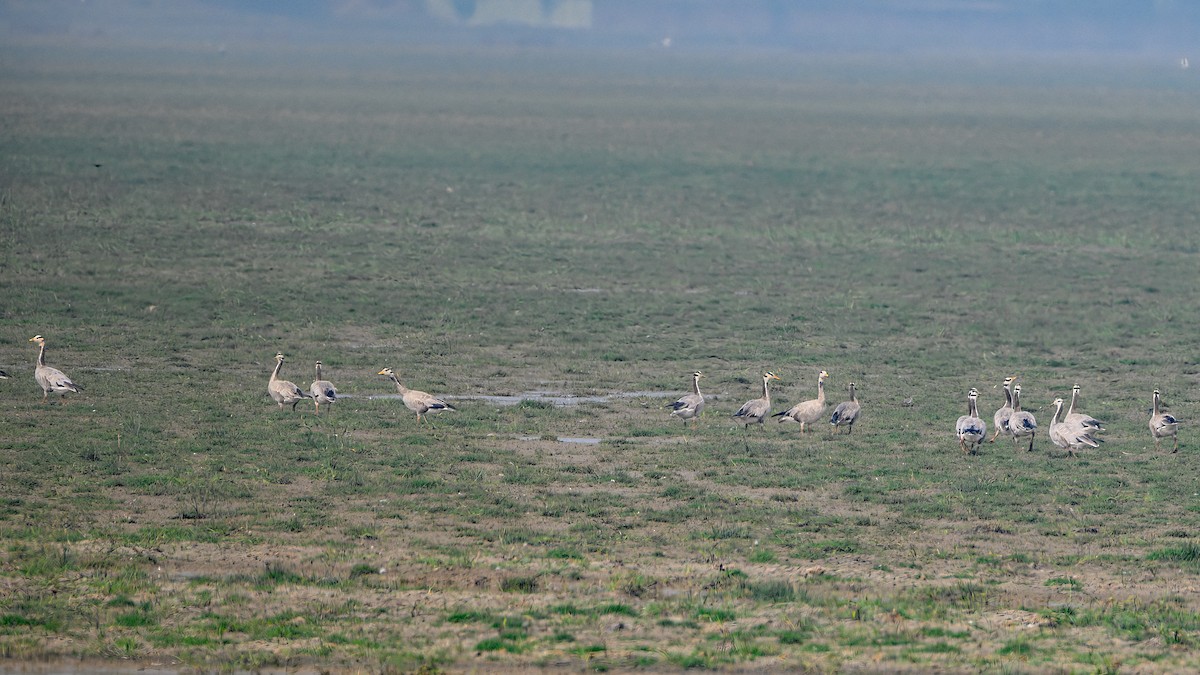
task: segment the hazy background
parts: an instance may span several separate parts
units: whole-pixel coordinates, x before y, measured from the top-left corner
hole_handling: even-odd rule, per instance
[[[1187,55],[1200,32],[1200,3],[1183,0],[432,0],[9,0],[0,2],[0,37],[6,42],[60,40],[194,47],[222,51],[274,43],[378,44],[402,46],[439,45],[494,45],[686,50],[721,49],[937,55],[1084,54],[1178,60]]]

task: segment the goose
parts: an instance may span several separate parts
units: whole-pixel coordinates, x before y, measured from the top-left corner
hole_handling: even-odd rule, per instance
[[[9,379],[10,377],[5,371],[1,370],[0,371],[0,379]]]
[[[956,425],[956,433],[960,443],[960,448],[967,454],[974,454],[978,447],[986,437],[987,429],[985,421],[978,416],[977,403],[978,391],[972,387],[967,394],[968,406],[968,413],[958,418]]]
[[[697,419],[704,408],[705,400],[699,389],[699,381],[703,374],[699,371],[692,373],[692,392],[665,406],[672,409],[671,415],[680,418],[686,427],[688,419]]]
[[[78,393],[83,389],[60,370],[46,365],[45,360],[46,343],[44,337],[40,335],[36,335],[28,341],[38,343],[40,348],[34,373],[35,379],[44,392],[42,403],[47,403],[50,392],[60,395],[64,395],[68,393]]]
[[[1007,424],[1009,432],[1015,442],[1027,435],[1030,439],[1028,451],[1032,451],[1036,434],[1037,426],[1036,419],[1031,413],[1021,410],[1020,403],[1020,385],[1016,384],[1012,390],[1012,412]]]
[[[1075,450],[1090,447],[1094,448],[1099,447],[1099,443],[1080,427],[1074,424],[1060,420],[1064,403],[1061,397],[1055,399],[1052,403],[1056,408],[1048,430],[1050,438],[1055,445],[1067,450],[1069,456],[1075,456]]]
[[[1169,436],[1174,440],[1172,453],[1177,452],[1178,448],[1177,430],[1179,422],[1176,418],[1168,413],[1160,411],[1161,403],[1160,391],[1155,389],[1153,393],[1153,406],[1149,426],[1157,451],[1160,439]]]
[[[298,403],[305,398],[313,398],[310,394],[301,390],[295,383],[278,378],[285,358],[281,352],[275,355],[276,365],[270,377],[268,385],[268,391],[271,397],[282,409],[285,404],[291,404],[293,412]]]
[[[801,434],[805,431],[808,425],[814,423],[823,418],[827,410],[826,398],[824,388],[824,384],[830,374],[823,370],[818,374],[818,398],[800,402],[786,411],[773,415],[780,418],[779,422],[798,422],[801,426]]]
[[[849,396],[849,400],[840,403],[835,407],[830,420],[830,424],[837,428],[844,425],[848,427],[848,435],[852,433],[852,428],[860,413],[861,407],[856,398],[856,385],[851,381],[848,386]]]
[[[323,403],[330,407],[336,401],[337,395],[336,390],[332,383],[323,379],[322,372],[322,361],[316,361],[315,366],[316,375],[315,379],[310,386],[310,392],[314,400],[315,410],[315,414],[319,414],[319,407]]]
[[[427,414],[437,413],[445,410],[456,411],[457,409],[443,400],[423,391],[409,389],[402,384],[398,377],[391,368],[383,368],[378,374],[387,376],[394,382],[406,407],[415,413],[419,424]]]
[[[1008,431],[1008,422],[1013,410],[1012,405],[1012,385],[1016,377],[1006,377],[1002,384],[1005,395],[1005,404],[996,410],[993,417],[995,432],[989,442],[994,442],[1001,433]]]
[[[1105,430],[1102,423],[1095,418],[1083,413],[1075,412],[1075,407],[1077,404],[1081,388],[1079,384],[1075,384],[1072,389],[1071,401],[1063,420],[1066,423],[1077,427],[1091,435]]]
[[[753,423],[762,424],[765,418],[769,415],[771,405],[768,387],[768,381],[781,379],[773,373],[768,371],[763,376],[762,397],[748,401],[741,406],[738,411],[732,416],[744,422],[744,429],[748,429],[749,425]]]

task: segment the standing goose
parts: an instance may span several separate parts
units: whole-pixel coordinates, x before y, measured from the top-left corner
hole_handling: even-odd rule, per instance
[[[812,424],[823,418],[827,410],[827,406],[824,385],[830,375],[822,369],[818,376],[818,394],[816,399],[802,401],[786,411],[773,416],[782,418],[778,422],[798,422],[801,426],[801,434],[806,430],[807,425]]]
[[[315,414],[319,414],[320,405],[323,403],[330,407],[336,401],[337,395],[336,390],[332,383],[323,379],[322,372],[322,361],[316,361],[315,366],[316,375],[315,379],[310,386],[310,392],[314,400],[315,408]]]
[[[665,406],[673,409],[670,414],[681,419],[686,427],[688,419],[697,419],[704,408],[705,400],[699,389],[699,379],[704,375],[699,371],[692,373],[692,392]]]
[[[1149,426],[1157,451],[1159,447],[1159,439],[1171,436],[1174,442],[1172,453],[1177,452],[1178,448],[1177,430],[1179,421],[1168,413],[1160,411],[1161,404],[1160,391],[1156,389],[1153,393],[1153,406]]]
[[[978,416],[977,404],[978,392],[973,388],[968,391],[968,413],[958,418],[956,425],[956,433],[960,443],[960,448],[967,454],[973,454],[986,437],[987,430],[985,421]]]
[[[744,429],[748,429],[749,425],[753,423],[762,424],[765,418],[769,415],[771,405],[768,387],[768,381],[781,379],[773,373],[768,371],[763,374],[762,397],[745,402],[733,416],[744,422]]]
[[[1053,402],[1055,412],[1048,429],[1049,437],[1056,446],[1067,450],[1069,456],[1075,456],[1075,450],[1089,447],[1096,448],[1100,444],[1078,425],[1063,421],[1059,421],[1064,403],[1063,398],[1056,398]]]
[[[1067,424],[1078,427],[1089,435],[1104,431],[1103,424],[1095,418],[1083,413],[1075,412],[1075,408],[1077,404],[1081,389],[1079,384],[1075,384],[1072,389],[1071,401],[1063,420]]]
[[[852,382],[848,384],[849,396],[849,400],[840,403],[835,407],[830,420],[830,424],[836,428],[845,425],[848,429],[848,435],[852,433],[852,428],[860,413],[861,407],[856,398],[856,385]]]
[[[1020,403],[1020,386],[1018,383],[1012,390],[1012,412],[1008,422],[1008,430],[1013,439],[1014,443],[1027,435],[1030,439],[1028,451],[1032,451],[1036,434],[1037,426],[1036,419],[1031,413],[1021,410]]]
[[[1005,404],[996,410],[993,417],[995,432],[989,442],[994,442],[999,435],[1003,432],[1008,432],[1008,422],[1013,410],[1012,403],[1012,385],[1016,377],[1006,377],[1003,382],[1003,387],[1005,395]]]
[[[285,358],[282,353],[277,353],[275,357],[277,363],[270,377],[268,385],[268,391],[271,397],[282,409],[285,404],[291,404],[293,412],[298,403],[305,398],[312,398],[312,396],[302,390],[295,383],[278,378]]]
[[[83,388],[74,383],[66,374],[55,368],[47,366],[45,362],[45,339],[40,335],[36,335],[28,341],[38,343],[40,349],[34,375],[37,382],[44,392],[43,403],[48,402],[48,396],[51,392],[61,395],[80,392]]]
[[[457,411],[452,405],[428,393],[422,391],[409,389],[402,384],[391,368],[384,368],[377,374],[388,376],[395,384],[405,406],[416,414],[418,423],[422,422],[423,416],[439,412],[446,410]]]

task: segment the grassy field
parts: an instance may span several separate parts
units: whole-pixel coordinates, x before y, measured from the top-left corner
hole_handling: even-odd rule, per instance
[[[1191,427],[1184,425],[1180,452],[1155,451],[1146,426],[1151,390],[1159,387],[1178,418],[1195,421],[1200,297],[1196,292],[1200,83],[1193,73],[1156,65],[960,64],[953,68],[782,56],[743,59],[527,52],[230,55],[7,47],[0,71],[0,349],[0,392],[0,668],[77,663],[213,670],[318,669],[340,672],[728,669],[742,671],[1180,672],[1200,668],[1200,493]],[[1051,399],[1082,385],[1085,410],[1109,425],[1103,447],[1070,459],[1041,433],[1031,454],[1002,439],[964,457],[952,431],[973,386],[990,427],[1004,376],[1019,375],[1025,404],[1048,427]],[[775,410],[814,396],[817,372],[828,369],[833,402],[855,381],[865,413],[851,436],[770,423],[745,432],[729,415],[756,392],[764,369],[776,371]],[[277,409],[265,392],[276,351],[287,354],[284,376],[306,387],[317,359],[345,397],[329,415]],[[385,366],[460,407],[420,427],[378,371]],[[47,337],[49,358],[86,390],[45,406],[32,376],[35,333]],[[703,420],[686,430],[663,409],[699,368],[710,404]],[[597,398],[570,406],[535,398],[510,406],[479,397],[531,392]]]

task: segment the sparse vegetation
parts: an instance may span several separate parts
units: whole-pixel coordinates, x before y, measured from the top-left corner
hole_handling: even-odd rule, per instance
[[[1196,671],[1200,605],[1190,592],[1200,567],[1200,510],[1186,425],[1178,454],[1154,452],[1145,423],[1155,386],[1179,418],[1194,421],[1198,322],[1194,117],[1200,91],[1138,64],[1055,75],[983,65],[932,71],[810,56],[729,58],[383,51],[360,61],[332,54],[226,55],[7,45],[0,73],[0,366],[14,378],[0,381],[0,656],[15,663],[78,659],[174,664],[200,671],[353,667],[382,672],[548,668],[725,668],[1022,672]],[[1072,459],[1040,438],[1032,454],[1001,440],[963,457],[952,432],[967,388],[978,386],[985,419],[1000,401],[992,384],[1016,372],[1040,422],[1049,401],[1081,382],[1087,412],[1107,422],[1104,446]],[[837,391],[853,379],[864,411],[851,436],[774,424],[744,431],[728,417],[771,368],[776,411],[807,398],[821,368]],[[276,351],[298,384],[317,358],[344,397],[328,412],[279,410],[265,393]],[[419,427],[377,372],[391,366],[411,386],[448,396],[459,410]],[[28,338],[37,333],[84,392],[42,406]],[[686,389],[693,371],[704,370],[708,409],[685,429],[661,406]],[[521,404],[478,397],[542,392]]]

